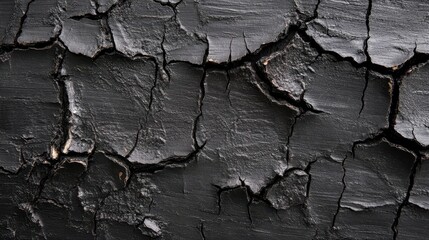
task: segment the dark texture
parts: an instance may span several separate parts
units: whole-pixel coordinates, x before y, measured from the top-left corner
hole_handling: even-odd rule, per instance
[[[426,239],[429,233],[429,97],[429,75],[428,4],[419,0],[396,1],[374,0],[237,0],[6,0],[0,2],[0,239],[346,239]]]

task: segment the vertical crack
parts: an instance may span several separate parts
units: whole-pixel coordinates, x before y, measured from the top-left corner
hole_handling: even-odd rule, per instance
[[[193,141],[193,145],[195,149],[196,150],[200,149],[205,145],[205,141],[202,145],[199,145],[197,137],[198,125],[200,121],[201,117],[203,117],[203,105],[206,92],[205,89],[206,82],[207,68],[205,65],[203,69],[203,74],[200,83],[200,93],[198,101],[199,114],[198,114],[193,123],[192,135]],[[204,58],[204,63],[207,63],[208,49],[207,47],[206,52]]]
[[[368,42],[370,38],[370,18],[372,10],[372,0],[368,0],[368,6],[366,14],[366,20],[367,36],[365,40],[364,41],[364,51],[366,58],[366,63],[367,65],[365,75],[365,83],[361,98],[361,108],[359,112],[359,118],[365,106],[365,94],[367,89],[369,78],[369,66],[370,66],[372,62],[371,57],[368,51]]]
[[[18,44],[18,39],[20,36],[21,35],[23,26],[25,21],[27,17],[28,12],[30,8],[30,5],[36,0],[30,0],[27,5],[24,13],[20,20],[20,23],[18,31],[15,37],[14,42],[15,46],[19,45]]]
[[[365,105],[365,94],[368,86],[369,78],[369,73],[370,73],[368,68],[366,68],[365,75],[365,84],[362,92],[361,99],[361,106],[358,116],[360,117],[361,114],[364,109]]]
[[[202,240],[206,240],[206,237],[204,231],[204,222],[201,222],[200,226],[199,227],[200,233]]]
[[[336,212],[335,213],[333,218],[332,225],[331,227],[334,228],[335,226],[336,220],[340,210],[341,206],[341,201],[344,193],[346,189],[345,176],[346,178],[346,169],[344,165],[347,158],[347,155],[346,155],[341,164],[343,171],[342,182],[343,186],[342,191],[338,199]],[[354,146],[353,148],[353,158],[354,156]]]
[[[396,240],[398,235],[398,229],[397,229],[399,221],[400,215],[401,217],[402,210],[409,202],[410,195],[414,185],[415,179],[416,174],[418,166],[420,166],[421,162],[421,156],[422,155],[418,154],[411,171],[409,178],[409,184],[405,198],[399,206],[393,223],[391,227],[391,228],[393,232],[393,239]]]

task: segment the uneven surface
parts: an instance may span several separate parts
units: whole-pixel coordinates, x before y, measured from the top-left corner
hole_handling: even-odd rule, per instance
[[[429,75],[428,4],[423,1],[267,0],[212,1],[206,0],[8,0],[0,2],[0,239],[427,239],[429,219],[429,99]]]

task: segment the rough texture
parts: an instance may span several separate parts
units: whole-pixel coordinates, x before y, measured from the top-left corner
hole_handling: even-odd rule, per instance
[[[425,102],[429,93],[429,86],[427,82],[427,78],[429,71],[429,65],[424,65],[419,68],[414,70],[413,73],[405,77],[402,81],[400,88],[400,100],[398,110],[398,115],[396,119],[395,130],[405,138],[414,140],[423,146],[429,146],[429,120],[427,117],[429,110],[428,106]]]
[[[0,2],[0,239],[391,239],[427,239],[429,219],[429,141],[428,94],[427,16],[428,4],[423,1],[267,0],[212,1],[206,0],[10,0]]]

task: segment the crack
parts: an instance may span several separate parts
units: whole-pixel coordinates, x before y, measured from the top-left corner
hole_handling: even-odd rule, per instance
[[[152,207],[154,203],[154,199],[152,197],[150,198],[151,200],[148,206],[148,213],[151,213]]]
[[[419,166],[420,166],[422,159],[422,157],[420,153],[419,154],[418,152],[416,161],[415,161],[410,174],[409,179],[409,185],[406,194],[405,198],[399,206],[397,210],[395,218],[391,228],[393,232],[393,239],[396,240],[398,235],[398,229],[399,219],[401,215],[402,211],[402,210],[409,202],[410,195],[414,185],[416,173]]]
[[[366,68],[365,75],[365,84],[362,92],[361,99],[361,107],[359,111],[358,118],[360,117],[362,112],[363,112],[365,105],[365,94],[368,86],[369,78],[369,73],[370,73],[368,68]]]
[[[324,112],[319,110],[314,109],[311,105],[302,100],[298,101],[294,99],[289,95],[284,93],[276,92],[274,89],[274,87],[263,70],[261,66],[257,66],[259,65],[253,61],[251,65],[257,76],[268,88],[267,91],[270,97],[273,97],[276,101],[281,102],[283,101],[300,110],[300,112],[312,112],[317,114],[322,113]]]
[[[372,63],[370,54],[369,54],[368,50],[369,46],[368,44],[370,37],[370,18],[372,11],[372,0],[368,0],[368,6],[366,16],[366,22],[367,36],[365,40],[364,41],[364,52],[366,56],[367,60],[366,61],[369,65]]]
[[[207,142],[205,142],[195,150],[190,153],[186,156],[170,157],[161,161],[161,162],[154,164],[147,164],[135,163],[131,162],[127,159],[122,156],[108,152],[104,152],[109,156],[117,157],[126,162],[130,169],[130,176],[139,173],[154,173],[162,170],[169,166],[182,166],[186,165],[196,158],[196,157],[204,148]]]
[[[313,19],[316,19],[318,16],[318,9],[320,5],[321,1],[322,0],[318,0],[318,2],[316,4],[313,14]]]
[[[234,39],[235,38],[231,38],[229,46],[229,53],[227,65],[229,65],[232,61],[231,62],[232,56],[232,43]]]
[[[222,205],[221,196],[223,192],[234,191],[232,190],[238,189],[243,187],[242,184],[244,183],[242,183],[239,185],[231,187],[232,186],[222,187],[220,186],[212,183],[211,185],[217,189],[217,199],[218,211],[217,215],[220,215],[222,212]]]
[[[243,32],[243,39],[247,53],[248,54],[252,54],[251,50],[249,49],[248,44],[246,38],[245,32]]]
[[[50,155],[51,159],[55,160],[61,157],[65,145],[68,138],[69,129],[70,125],[70,121],[69,121],[71,114],[69,106],[70,104],[66,85],[65,81],[66,77],[61,74],[63,67],[64,60],[66,56],[67,50],[65,47],[56,57],[56,64],[53,76],[54,79],[58,85],[59,89],[59,97],[61,108],[61,118],[57,135],[53,141],[51,151],[52,151]]]
[[[261,189],[258,193],[254,194],[252,194],[252,196],[262,200],[272,206],[270,202],[268,201],[266,197],[268,190],[272,188],[272,186],[276,184],[282,180],[285,176],[288,176],[288,174],[298,170],[303,171],[305,171],[306,170],[298,167],[293,167],[285,170],[282,174],[278,174],[273,178],[263,187]]]
[[[20,20],[20,23],[18,31],[15,37],[14,42],[15,45],[19,45],[18,43],[18,39],[20,36],[21,35],[24,23],[27,17],[28,11],[29,13],[30,5],[36,0],[30,0],[27,5],[26,8],[26,9],[23,15]]]
[[[312,16],[308,16],[304,13],[302,12],[298,9],[297,8],[297,13],[301,15],[303,15],[307,18],[302,21],[305,23],[307,23],[317,18],[318,18],[318,9],[320,5],[321,1],[322,0],[318,0],[313,11],[313,15]],[[297,5],[296,2],[295,0],[295,5]]]
[[[198,114],[193,123],[192,135],[193,141],[193,145],[195,149],[198,149],[202,147],[198,143],[197,130],[198,132],[198,125],[200,120],[203,116],[203,108],[204,100],[206,92],[205,88],[206,82],[207,72],[207,68],[205,67],[204,66],[202,78],[200,82],[200,93],[198,101],[199,114]],[[205,63],[208,55],[208,49],[207,47],[206,51],[204,59],[206,59],[204,61]],[[204,142],[203,145],[204,146],[206,142]]]
[[[55,165],[50,164],[49,167],[48,173],[42,178],[41,179],[37,188],[37,190],[33,198],[30,202],[31,207],[32,206],[35,206],[39,200],[44,189],[46,182],[52,178],[60,165],[61,162],[62,164],[62,161],[59,161],[54,164]]]
[[[168,63],[167,58],[167,53],[165,48],[164,45],[166,39],[166,35],[167,27],[168,26],[164,25],[164,30],[162,40],[160,45],[161,47],[163,60],[162,63],[162,67],[163,71],[167,74],[168,81],[172,80],[171,79],[170,73],[167,68]]]
[[[346,169],[344,165],[347,158],[347,155],[346,155],[341,164],[343,171],[342,182],[343,186],[342,191],[338,199],[336,212],[335,213],[333,217],[333,219],[332,223],[331,228],[335,228],[335,226],[336,220],[340,210],[341,206],[341,201],[344,193],[346,189],[345,176],[346,178]],[[354,149],[353,147],[353,152],[352,156],[354,157]]]
[[[230,72],[229,70],[226,70],[227,83],[225,91],[226,91],[229,104],[233,109],[233,106],[230,96],[231,89],[230,86],[231,81]]]
[[[127,159],[130,157],[137,147],[138,143],[139,143],[140,135],[145,125],[146,127],[149,120],[149,115],[151,114],[153,102],[154,100],[154,93],[155,89],[157,86],[158,82],[159,68],[159,63],[155,60],[157,59],[153,59],[154,62],[156,67],[155,68],[155,76],[154,80],[153,85],[150,90],[149,102],[147,107],[147,111],[143,125],[139,119],[139,128],[136,135],[134,143],[132,147],[128,153],[126,154],[124,158]]]
[[[139,119],[139,128],[136,135],[134,143],[132,147],[129,152],[125,155],[125,158],[129,158],[136,148],[138,144],[140,136],[141,131],[143,130],[143,126],[140,121]]]
[[[290,128],[290,132],[287,138],[286,146],[287,148],[286,152],[286,156],[287,168],[289,168],[290,158],[290,140],[293,135],[295,126],[298,121],[299,118],[305,114],[306,113],[299,113],[298,115],[294,117],[294,121],[291,126]]]
[[[308,179],[306,187],[306,198],[308,198],[310,194],[311,181],[312,181],[311,169],[312,165],[318,161],[318,159],[315,160],[310,162],[309,163],[305,169],[304,168],[304,172],[306,172],[308,176]]]
[[[253,199],[254,198],[250,198],[250,199],[247,204],[246,206],[247,208],[247,212],[248,218],[250,222],[251,225],[253,225],[253,221],[251,213],[251,209],[250,209]]]
[[[201,222],[201,223],[198,229],[199,229],[202,240],[206,240],[206,237],[204,231],[204,222]]]
[[[39,200],[47,202],[61,208],[66,208],[64,209],[70,210],[71,207],[68,206],[64,204],[59,202],[56,200],[51,198],[41,197],[40,196]]]
[[[367,65],[371,65],[372,61],[371,62],[371,57],[368,51],[369,46],[368,44],[370,37],[370,18],[372,10],[372,0],[368,0],[368,6],[366,16],[366,20],[367,36],[365,40],[364,41],[364,52],[366,57],[366,61]],[[368,84],[369,78],[369,70],[370,69],[366,68],[365,75],[365,83],[361,99],[361,108],[359,112],[359,118],[365,106],[365,95]]]
[[[244,180],[240,177],[239,176],[239,180],[241,183],[241,187],[244,187],[246,189],[246,193],[250,198],[246,204],[247,212],[248,219],[251,225],[253,225],[253,221],[250,208],[253,201],[254,195],[251,190],[249,186],[245,184],[245,180]],[[258,196],[256,195],[255,195],[256,197]]]

